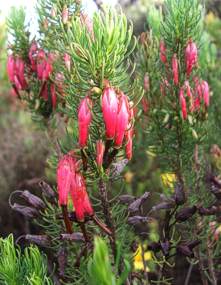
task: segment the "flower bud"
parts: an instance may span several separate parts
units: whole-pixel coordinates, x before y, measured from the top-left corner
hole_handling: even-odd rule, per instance
[[[166,64],[167,62],[166,51],[166,47],[164,41],[161,40],[160,45],[160,58],[162,62],[162,63]]]
[[[121,147],[129,121],[131,115],[128,102],[127,96],[122,93],[121,92],[120,96],[118,109],[116,127],[115,146],[117,147]]]
[[[44,82],[41,88],[40,94],[40,98],[41,97],[46,101],[48,101],[48,87],[47,82]]]
[[[68,71],[70,72],[71,68],[71,58],[69,54],[65,53],[64,58],[65,65]]]
[[[105,149],[105,148],[104,144],[102,140],[98,140],[96,144],[96,160],[98,167],[102,167],[103,161],[103,157]]]
[[[12,205],[12,209],[20,213],[27,218],[36,218],[38,216],[39,212],[34,208],[25,206],[15,203]]]
[[[174,54],[172,58],[172,66],[173,76],[174,84],[177,85],[179,84],[179,73],[178,62],[176,54]]]
[[[34,207],[39,209],[43,209],[45,208],[45,204],[42,199],[41,199],[35,195],[31,194],[29,191],[25,190],[21,193],[20,197],[24,198],[30,205]]]
[[[49,77],[52,71],[52,69],[51,60],[47,59],[46,56],[45,52],[43,50],[39,50],[37,57],[37,71],[38,79],[41,80],[46,81]]]
[[[84,148],[87,144],[88,136],[88,132],[89,128],[92,118],[91,107],[92,109],[92,102],[90,98],[89,97],[85,97],[81,102],[79,107],[78,114],[78,119],[79,137],[79,144],[81,148]]]
[[[69,155],[64,155],[59,161],[57,169],[57,183],[59,199],[59,205],[67,205],[68,201],[68,195],[71,189],[71,186],[75,169],[76,161],[74,158]]]
[[[142,106],[143,110],[143,111],[146,115],[148,113],[149,105],[147,98],[143,97],[141,101]]]
[[[187,207],[182,209],[178,212],[177,213],[175,217],[176,219],[176,221],[181,222],[183,222],[187,220],[193,216],[196,212],[197,210],[196,206],[192,206],[194,207]]]
[[[132,156],[133,148],[133,134],[134,132],[133,127],[130,127],[130,129],[126,131],[125,136],[126,140],[126,144],[125,148],[126,152],[126,156],[128,160],[131,160]]]
[[[79,232],[76,232],[71,234],[64,233],[66,234],[61,234],[61,239],[67,241],[73,241],[80,242],[84,242],[85,238],[84,240],[83,234]]]
[[[120,203],[125,204],[130,204],[135,201],[136,198],[133,196],[125,194],[126,195],[123,195],[119,196]]]
[[[85,217],[88,216],[93,216],[94,214],[94,212],[87,193],[86,188],[84,177],[80,174],[79,173],[75,173],[75,175],[72,179],[71,188],[71,194],[73,203],[75,210],[77,220],[80,222],[84,221]]]
[[[67,24],[69,17],[69,11],[67,6],[66,5],[63,7],[62,14],[62,18],[63,24]]]
[[[180,90],[180,95],[179,93],[180,99],[179,97],[180,101],[180,102],[182,114],[183,119],[186,120],[187,118],[187,113],[186,100],[184,96],[184,93],[182,87]]]
[[[186,69],[186,72],[188,76],[191,74],[193,68],[197,63],[198,57],[198,53],[196,44],[190,40],[188,44],[187,45],[185,52]]]
[[[208,107],[210,102],[208,101],[210,101],[209,86],[207,82],[206,81],[202,81],[201,86],[202,94],[205,106]]]
[[[117,119],[118,105],[118,99],[114,89],[109,87],[106,87],[103,92],[102,99],[102,109],[103,115],[106,131],[106,138],[109,139],[113,139],[115,136]]]
[[[48,198],[55,198],[55,192],[51,187],[50,185],[43,181],[41,181],[40,180],[39,185],[41,189],[43,194]]]

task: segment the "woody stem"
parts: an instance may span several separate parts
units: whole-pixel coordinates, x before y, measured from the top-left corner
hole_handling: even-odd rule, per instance
[[[79,224],[84,237],[86,243],[87,243],[91,240],[90,239],[87,233],[86,228],[84,223],[80,222]]]
[[[72,226],[68,216],[67,206],[66,205],[62,205],[62,211],[64,222],[66,227],[67,233],[71,234],[73,232],[72,230]]]
[[[105,232],[109,235],[112,235],[112,233],[108,227],[100,221],[96,215],[95,214],[92,218],[95,223]]]
[[[116,251],[115,234],[115,229],[112,218],[107,195],[107,191],[105,182],[101,179],[100,179],[99,183],[99,187],[101,199],[103,210],[104,218],[105,216],[105,221],[109,229],[111,229],[111,236],[109,236],[111,246],[114,257],[116,258]]]

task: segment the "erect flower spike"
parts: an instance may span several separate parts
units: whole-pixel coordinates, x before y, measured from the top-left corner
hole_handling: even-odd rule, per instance
[[[160,57],[161,61],[165,64],[167,63],[166,51],[166,47],[164,42],[165,41],[161,40],[160,45]]]
[[[172,58],[172,66],[173,76],[174,84],[177,85],[179,84],[179,73],[178,62],[176,54],[174,54]]]
[[[180,101],[180,102],[182,114],[183,119],[186,120],[187,118],[187,113],[186,100],[184,96],[184,92],[182,87],[180,90],[180,95],[179,93],[180,99],[179,97]]]
[[[127,129],[131,115],[131,112],[129,108],[129,105],[127,96],[122,92],[120,94],[118,110],[116,127],[115,146],[117,147],[121,147],[125,134],[125,132]]]
[[[202,81],[201,86],[202,94],[205,106],[208,107],[210,102],[209,86],[207,82],[208,81]]]
[[[98,140],[96,143],[96,160],[98,167],[101,167],[103,163],[103,159],[105,148],[105,146],[102,140]]]
[[[106,137],[109,141],[109,139],[114,139],[116,130],[117,117],[118,107],[118,98],[116,93],[114,89],[110,87],[106,87],[103,92],[102,99],[102,109],[103,115],[106,131]]]
[[[92,103],[91,99],[87,96],[81,101],[78,112],[78,119],[79,137],[79,144],[81,148],[84,148],[87,144],[88,138],[88,134],[89,128],[92,118],[92,113],[91,111],[92,107]]]
[[[190,40],[187,45],[185,52],[186,69],[186,72],[188,76],[191,74],[193,67],[197,64],[198,58],[198,53],[196,44]]]
[[[87,192],[84,177],[79,173],[75,173],[75,176],[72,176],[71,190],[71,194],[73,203],[75,210],[76,217],[79,222],[83,222],[86,216],[93,216],[94,212]]]
[[[76,160],[71,156],[67,154],[68,155],[64,155],[59,161],[57,168],[57,182],[59,201],[59,205],[62,206],[66,206],[68,202],[68,194],[70,193],[73,177],[73,176],[75,172]]]

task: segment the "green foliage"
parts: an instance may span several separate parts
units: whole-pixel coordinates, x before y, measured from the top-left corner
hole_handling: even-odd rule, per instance
[[[20,284],[25,285],[43,285],[41,284],[49,285],[53,284],[51,280],[47,275],[47,268],[45,256],[42,256],[39,250],[36,246],[31,246],[25,249],[23,254],[20,248],[14,245],[14,240],[12,235],[8,236],[10,237],[3,239],[2,237],[0,240],[0,283],[8,285],[16,285]]]
[[[121,275],[119,279],[116,279],[116,274],[113,274],[110,257],[109,259],[108,247],[104,240],[98,237],[95,237],[94,245],[95,245],[93,256],[89,262],[88,265],[88,272],[89,276],[90,284],[97,285],[119,285],[124,284],[125,281],[130,270],[130,266],[128,262],[129,261],[125,261],[126,265],[126,267],[124,271]]]

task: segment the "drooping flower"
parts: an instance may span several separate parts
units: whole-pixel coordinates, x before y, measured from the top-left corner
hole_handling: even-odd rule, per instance
[[[49,77],[51,73],[53,68],[52,69],[51,61],[48,59],[47,58],[45,52],[43,50],[39,50],[38,52],[37,59],[37,71],[38,79],[44,81],[46,81]]]
[[[186,72],[188,76],[191,74],[193,67],[197,64],[198,58],[198,53],[196,44],[190,40],[187,45],[185,52],[186,69]]]
[[[40,98],[41,97],[46,101],[48,101],[48,87],[47,82],[44,82],[41,88],[40,94]]]
[[[123,93],[121,92],[120,94],[118,110],[117,117],[116,128],[115,145],[116,147],[120,147],[122,145],[125,134],[126,131],[128,126],[131,115],[130,108],[129,110],[129,105],[127,96]]]
[[[96,143],[96,160],[98,167],[101,167],[103,163],[103,157],[105,149],[105,148],[104,144],[102,140],[98,140]]]
[[[177,85],[179,84],[179,73],[178,66],[178,62],[176,54],[174,54],[172,58],[172,64],[173,76],[174,84]]]
[[[209,86],[207,82],[208,81],[202,81],[201,85],[202,95],[204,102],[205,106],[208,107],[210,102]]]
[[[184,96],[184,92],[182,87],[180,90],[180,92],[179,96],[181,108],[182,114],[183,119],[186,120],[187,118],[187,111],[186,100]]]
[[[27,83],[25,77],[25,64],[23,60],[21,58],[17,57],[16,58],[12,55],[11,54],[8,58],[7,63],[7,71],[10,82],[15,85],[18,90],[23,90],[27,88]]]
[[[75,173],[75,174],[76,175],[72,176],[71,191],[71,195],[74,207],[77,220],[81,222],[84,221],[85,217],[88,216],[93,216],[94,212],[88,195],[86,188],[84,177],[79,173]]]
[[[189,82],[190,81],[185,81],[184,86],[186,90],[187,98],[188,96],[191,100],[192,96],[191,88]]]
[[[106,133],[106,138],[109,139],[114,139],[116,130],[117,117],[118,107],[118,98],[116,93],[114,89],[110,87],[106,87],[103,92],[102,99],[102,111],[105,125]]]
[[[9,55],[7,62],[7,71],[9,79],[11,83],[14,83],[14,70],[15,60],[13,56],[11,55]]]
[[[59,161],[57,169],[57,182],[59,201],[59,205],[63,206],[67,205],[68,201],[68,196],[71,190],[71,188],[73,177],[74,172],[75,174],[76,161],[73,157],[67,154],[68,155],[64,155]]]
[[[86,146],[87,144],[89,128],[92,118],[92,113],[91,111],[92,107],[92,103],[91,99],[87,96],[81,101],[78,112],[78,119],[79,137],[79,144],[82,148]]]
[[[166,47],[164,41],[161,40],[160,45],[160,58],[162,62],[162,63],[166,64],[167,62],[166,51]]]

